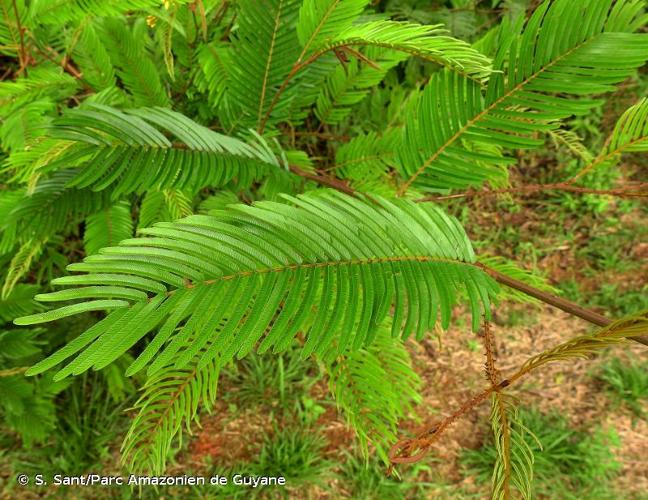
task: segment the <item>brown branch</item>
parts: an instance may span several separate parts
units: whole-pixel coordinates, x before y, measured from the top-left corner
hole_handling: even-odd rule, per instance
[[[500,373],[496,366],[494,353],[495,347],[493,335],[490,326],[490,322],[485,319],[482,330],[485,354],[486,358],[485,369],[486,379],[494,386],[499,385]]]
[[[414,438],[401,440],[392,446],[389,453],[389,458],[392,464],[411,463],[421,460],[430,450],[433,443],[451,424],[486,400],[487,397],[494,393],[498,393],[503,389],[508,387],[544,364],[561,359],[561,353],[567,352],[581,344],[585,347],[600,347],[617,343],[632,338],[625,335],[621,337],[615,336],[613,330],[605,329],[591,337],[583,336],[561,344],[549,350],[533,356],[529,358],[509,377],[496,384],[492,384],[465,402],[455,411],[441,422],[425,428]],[[637,322],[643,322],[645,327],[645,318],[632,318],[626,321],[617,323],[620,329],[632,327]],[[573,355],[582,357],[583,353],[576,349]],[[606,338],[605,335],[610,333],[614,334]]]
[[[476,395],[438,424],[424,430],[418,434],[416,438],[401,440],[393,445],[388,454],[391,464],[401,464],[414,463],[420,461],[428,453],[433,442],[451,425],[461,417],[487,399],[492,393],[509,385],[509,381],[505,379],[496,386],[491,386]]]
[[[498,282],[512,288],[522,292],[543,302],[558,308],[574,316],[578,317],[598,326],[606,327],[613,321],[608,318],[594,311],[585,308],[575,303],[563,298],[547,293],[518,280],[512,278],[486,266],[478,262],[473,264],[483,270]],[[331,177],[309,173],[302,170],[295,166],[290,166],[290,170],[294,173],[307,179],[312,180],[322,185],[333,188],[350,195],[356,196],[356,191],[350,187],[343,181]],[[648,336],[631,337],[631,339],[648,347]]]
[[[294,165],[290,165],[289,167],[292,172],[301,177],[318,183],[323,186],[330,187],[349,195],[355,196],[356,191],[343,181],[336,178],[307,172]]]
[[[415,180],[435,161],[450,147],[461,138],[464,133],[504,102],[511,96],[515,94],[522,89],[528,84],[532,82],[539,76],[555,65],[560,61],[581,47],[586,42],[584,41],[551,61],[535,72],[527,77],[514,87],[507,91],[460,127],[454,134],[429,157],[423,163],[406,181],[400,188],[398,192],[398,196],[403,196]]]
[[[27,66],[28,62],[27,52],[24,40],[24,29],[22,26],[20,18],[20,14],[18,9],[16,0],[12,1],[14,13],[16,17],[16,26],[18,30],[20,42],[19,55],[19,63],[20,65],[19,74],[23,72]]]
[[[502,432],[502,452],[506,459],[502,461],[503,469],[503,484],[504,500],[510,499],[510,491],[511,465],[510,460],[511,446],[510,429],[504,400],[500,386],[501,374],[496,365],[495,356],[495,343],[489,320],[484,319],[484,323],[482,329],[486,361],[485,366],[486,381],[496,388],[494,395],[493,405],[497,405]]]
[[[78,80],[82,80],[83,76],[76,67],[73,66],[66,55],[61,58],[60,62],[55,59],[61,56],[55,50],[50,47],[46,47],[47,52],[43,50],[36,46],[36,50],[47,59],[52,62],[59,65],[66,71]],[[84,87],[88,89],[93,90],[92,88],[84,84]]]
[[[463,193],[444,196],[429,196],[416,200],[417,202],[440,201],[463,198],[486,197],[495,196],[503,194],[535,194],[547,191],[560,191],[577,193],[582,194],[591,194],[613,196],[623,198],[648,198],[648,183],[641,183],[625,188],[620,188],[604,190],[582,187],[562,182],[563,183],[541,184],[534,184],[518,187],[497,189],[469,190]]]
[[[543,302],[558,308],[574,316],[576,316],[598,326],[605,327],[612,323],[612,320],[594,311],[585,308],[573,302],[549,293],[542,291],[523,282],[515,279],[503,274],[480,263],[474,264],[481,268],[499,283],[522,292]],[[648,347],[648,336],[638,336],[630,338]]]

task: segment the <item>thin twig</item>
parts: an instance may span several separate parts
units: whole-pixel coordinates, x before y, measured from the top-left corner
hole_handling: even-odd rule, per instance
[[[19,60],[20,68],[18,72],[20,74],[26,69],[28,62],[27,54],[24,39],[24,33],[20,18],[20,14],[18,9],[16,0],[12,0],[13,7],[14,13],[16,17],[16,24],[19,34],[20,43],[19,56]]]
[[[417,202],[440,201],[444,201],[454,199],[498,196],[504,194],[535,194],[547,191],[560,191],[584,194],[593,194],[607,196],[613,196],[623,198],[648,198],[648,183],[642,183],[625,188],[603,189],[595,189],[577,186],[563,182],[562,183],[542,184],[534,184],[518,187],[497,189],[469,190],[463,193],[443,196],[429,196],[416,200]]]
[[[309,180],[316,182],[323,186],[330,187],[349,195],[355,196],[355,190],[342,180],[336,178],[318,174],[311,173],[301,170],[298,166],[291,165],[289,167],[291,171],[297,175]]]
[[[522,292],[543,302],[558,308],[574,316],[578,317],[598,326],[605,327],[612,323],[612,320],[600,314],[561,297],[545,292],[501,273],[480,263],[474,264],[482,269],[499,283]],[[648,346],[648,336],[640,336],[638,337],[631,337],[632,340]]]

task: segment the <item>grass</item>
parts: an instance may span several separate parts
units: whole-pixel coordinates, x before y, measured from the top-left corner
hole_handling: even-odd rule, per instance
[[[563,416],[556,414],[545,415],[535,410],[526,410],[520,412],[523,423],[537,438],[542,445],[542,450],[531,435],[524,437],[534,452],[534,494],[545,498],[577,499],[585,498],[608,499],[618,498],[610,485],[620,469],[620,464],[616,461],[613,448],[619,445],[618,438],[615,431],[608,431],[598,428],[589,430],[572,428]],[[483,446],[476,450],[467,450],[460,456],[465,475],[475,476],[480,483],[490,483],[492,468],[497,454],[490,434]]]
[[[618,358],[614,358],[602,365],[596,377],[601,381],[609,398],[612,402],[614,407],[627,406],[637,417],[645,418],[646,414],[645,407],[648,400],[648,362],[645,360],[622,360]]]
[[[328,489],[330,484],[336,477],[333,462],[326,459],[323,453],[324,439],[314,430],[292,426],[283,428],[275,428],[274,432],[266,436],[254,461],[240,463],[226,468],[214,463],[209,474],[225,476],[229,479],[228,485],[218,488],[218,497],[229,498],[273,498],[277,497],[306,498],[315,487],[320,491]],[[244,487],[233,484],[232,478],[236,474],[251,476],[285,477],[286,486],[276,486]],[[211,498],[214,494],[213,487],[209,494]]]
[[[276,429],[274,435],[266,437],[260,451],[257,462],[252,467],[256,474],[272,476],[284,476],[289,484],[317,484],[324,487],[324,481],[332,477],[332,463],[324,459],[322,453],[324,442],[320,436],[312,429],[301,430],[292,428]]]
[[[421,471],[429,471],[430,467],[424,464],[417,464],[411,467],[403,468],[400,472],[404,475],[400,477],[388,476],[384,465],[377,459],[370,459],[368,463],[361,456],[345,453],[340,471],[340,477],[341,485],[346,497],[360,500],[420,498],[428,497],[432,489],[438,490],[440,488],[445,489],[445,485],[420,481],[418,477]]]
[[[305,400],[310,389],[321,377],[318,367],[315,363],[302,360],[298,349],[293,349],[281,354],[268,353],[263,355],[252,353],[233,367],[232,371],[225,374],[232,386],[232,391],[224,394],[224,398],[240,407],[253,407],[261,405],[286,411],[302,411],[304,406],[309,406],[309,401]]]

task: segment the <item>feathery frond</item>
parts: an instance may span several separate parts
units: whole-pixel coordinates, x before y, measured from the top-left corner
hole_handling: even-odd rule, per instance
[[[209,101],[211,107],[218,110],[221,115],[230,116],[226,113],[230,106],[227,102],[227,92],[229,76],[229,68],[233,64],[232,57],[232,49],[228,46],[222,46],[219,44],[207,44],[202,46],[198,54],[198,62],[200,69],[195,78],[198,86],[202,91],[207,93]]]
[[[117,18],[104,18],[100,26],[104,34],[102,40],[119,78],[127,89],[133,96],[135,106],[168,106],[170,102],[167,91],[153,61],[145,48],[146,26],[143,19],[138,19],[132,29],[121,20]]]
[[[62,71],[59,67],[44,65],[33,69],[29,72],[29,76],[25,76],[12,81],[0,81],[0,109],[4,116],[17,108],[33,102],[44,97],[49,97],[56,101],[64,99],[74,94],[78,89],[78,85],[75,79]]]
[[[297,35],[305,56],[321,48],[327,41],[346,29],[350,28],[369,3],[369,0],[306,0],[302,3],[299,13],[299,19],[296,25]]]
[[[33,260],[37,258],[42,252],[45,241],[42,241],[29,239],[21,246],[12,258],[9,264],[9,268],[3,284],[0,296],[3,300],[7,300],[11,294],[19,280],[27,274],[31,267]]]
[[[549,136],[557,148],[561,144],[568,148],[572,153],[584,161],[589,162],[592,160],[592,154],[583,143],[581,138],[573,131],[565,129],[557,129],[548,131]]]
[[[0,18],[3,22],[0,22],[0,53],[12,57],[18,57],[21,45],[20,38],[20,27],[28,15],[24,4],[24,0],[17,0],[13,3],[12,0],[0,0]],[[16,11],[17,10],[19,19],[17,20]]]
[[[465,42],[448,36],[447,31],[440,25],[421,25],[414,23],[381,20],[351,26],[330,39],[318,52],[323,53],[338,48],[349,46],[369,46],[380,47],[404,52],[455,70],[478,80],[488,77],[491,71],[490,59],[472,48]]]
[[[495,72],[491,75],[485,95],[477,84],[455,73],[445,72],[435,76],[425,89],[419,110],[409,118],[404,135],[404,144],[398,155],[399,171],[405,181],[399,192],[404,192],[412,185],[431,190],[470,187],[501,178],[503,168],[511,163],[513,159],[497,154],[486,154],[477,152],[465,144],[487,144],[512,149],[534,148],[544,143],[535,135],[555,128],[557,120],[586,112],[599,101],[573,98],[610,91],[645,62],[648,57],[648,35],[627,32],[635,22],[620,27],[618,21],[622,8],[632,0],[620,0],[611,8],[613,0],[594,0],[586,4],[566,0],[543,3],[533,14],[520,35],[503,30],[498,45],[501,49],[495,59]]]
[[[166,190],[162,191],[148,191],[141,204],[138,225],[139,228],[149,227],[158,222],[171,221],[188,216],[192,214],[191,199],[180,191],[176,190]]]
[[[34,312],[43,310],[43,305],[33,299],[34,295],[38,290],[38,285],[26,284],[19,284],[14,286],[10,294],[0,301],[0,322],[5,323],[13,321],[14,318],[23,315],[30,314]],[[11,352],[15,352],[13,349]]]
[[[17,325],[41,323],[91,310],[117,309],[57,353],[30,369],[30,374],[40,373],[79,352],[75,360],[57,373],[56,378],[106,366],[158,326],[159,331],[128,371],[132,374],[150,364],[149,373],[153,373],[172,360],[180,370],[212,339],[215,343],[200,356],[199,370],[218,357],[222,363],[246,355],[260,339],[259,352],[284,350],[300,329],[305,332],[304,358],[314,352],[322,355],[335,344],[338,354],[370,344],[393,304],[392,335],[422,337],[440,319],[444,329],[449,326],[451,309],[459,294],[466,297],[473,316],[473,328],[478,328],[482,313],[487,315],[497,286],[481,269],[473,265],[475,259],[470,243],[457,221],[430,204],[382,200],[375,205],[334,192],[286,198],[292,205],[264,201],[253,206],[233,205],[214,217],[195,216],[139,231],[149,237],[127,240],[79,263],[68,265],[69,270],[88,273],[55,279],[52,284],[89,285],[36,296],[41,301],[82,300],[75,304],[15,320]],[[179,349],[190,335],[196,335],[190,349],[178,356]],[[225,321],[225,326],[216,334],[216,327]]]
[[[349,352],[326,366],[329,376],[329,386],[338,407],[342,412],[351,428],[356,432],[364,455],[368,457],[368,444],[371,443],[379,456],[385,463],[389,463],[387,452],[397,437],[397,424],[420,398],[419,391],[422,382],[412,367],[409,354],[399,339],[392,339],[387,328],[381,328],[374,342],[369,346],[354,352]]]
[[[142,389],[142,394],[133,407],[137,413],[131,424],[121,448],[123,464],[133,471],[160,474],[165,470],[167,458],[172,448],[174,440],[178,439],[178,447],[182,445],[183,425],[190,434],[192,424],[197,420],[199,407],[203,407],[209,411],[216,398],[219,369],[215,360],[202,367],[198,367],[198,357],[194,357],[189,365],[181,369],[175,368],[172,362],[148,378]]]
[[[516,405],[517,401],[511,395],[495,392],[492,398],[492,408],[490,418],[495,440],[497,455],[492,478],[492,499],[504,499],[511,498],[511,490],[515,490],[525,500],[532,498],[533,471],[534,455],[525,435],[533,436],[520,419]]]
[[[263,174],[264,170],[276,166],[269,161],[275,160],[266,152],[248,145],[239,140],[216,133],[180,114],[164,108],[141,108],[123,112],[107,106],[93,104],[80,109],[71,110],[64,116],[54,121],[50,134],[55,138],[74,142],[74,146],[46,166],[47,171],[78,165],[80,170],[67,186],[101,191],[110,187],[114,201],[127,194],[153,189],[178,189],[193,192],[207,185],[215,187],[224,185],[234,177],[255,178]],[[180,142],[171,142],[159,129],[174,135]]]
[[[249,127],[259,125],[268,111],[275,91],[288,75],[299,54],[299,46],[295,26],[301,2],[296,0],[242,0],[237,3],[239,8],[238,27],[232,46],[229,93],[229,99],[244,115],[239,117],[241,125]],[[279,106],[274,109],[275,116],[280,117],[286,107]]]
[[[386,178],[389,171],[394,165],[395,159],[395,151],[400,142],[401,129],[387,129],[383,134],[371,133],[358,135],[338,148],[336,154],[336,174],[342,178],[350,179],[353,187],[363,192],[376,192],[376,187],[381,184],[385,186],[379,194],[388,195],[394,192],[394,187],[387,185]]]
[[[622,151],[625,152],[643,152],[648,151],[648,98],[644,98],[636,104],[628,109],[622,116],[617,123],[613,132],[609,143],[604,154],[606,155],[617,154]]]
[[[346,65],[337,67],[327,79],[317,99],[315,113],[320,121],[327,124],[336,124],[342,121],[351,113],[352,107],[366,97],[370,90],[382,81],[387,71],[406,58],[406,54],[391,51],[375,50],[366,52],[366,57],[372,62],[373,66],[368,64],[361,65],[360,61],[353,59]]]
[[[83,76],[83,80],[87,82],[97,91],[112,87],[116,85],[116,78],[113,64],[103,42],[102,42],[95,26],[91,23],[86,23],[76,43],[73,48],[73,55],[75,63],[79,66]]]
[[[19,152],[25,149],[26,144],[31,144],[35,142],[36,138],[42,135],[47,124],[50,120],[49,116],[56,108],[54,102],[48,98],[42,98],[30,102],[19,107],[4,117],[2,125],[0,127],[0,139],[5,149],[15,152]]]
[[[31,194],[24,194],[0,224],[3,231],[3,248],[9,248],[19,242],[30,239],[37,240],[43,240],[66,229],[70,229],[76,223],[80,222],[88,216],[105,208],[111,204],[109,190],[97,193],[88,189],[66,188],[67,184],[75,177],[76,171],[72,169],[66,171],[56,172],[51,176],[39,181]]]
[[[552,362],[582,358],[586,358],[607,347],[626,342],[628,338],[644,335],[648,334],[648,311],[643,311],[635,315],[631,315],[620,319],[590,335],[581,335],[528,359],[519,371],[525,373],[545,364]]]
[[[579,179],[596,168],[603,166],[610,168],[618,162],[622,154],[627,153],[648,151],[648,98],[644,98],[637,103],[626,110],[616,123],[615,127],[602,150],[594,159],[590,158],[588,162],[571,180],[573,182]]]

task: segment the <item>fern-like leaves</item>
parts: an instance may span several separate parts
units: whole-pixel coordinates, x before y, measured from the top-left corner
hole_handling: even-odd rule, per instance
[[[243,0],[239,2],[239,26],[232,47],[233,52],[229,92],[230,102],[234,102],[242,115],[239,119],[243,125],[251,126],[262,122],[271,104],[274,93],[288,75],[299,54],[299,44],[295,30],[295,25],[301,2],[296,0]],[[275,109],[275,114],[281,114],[283,110],[281,106]]]
[[[329,386],[338,407],[342,412],[350,426],[354,429],[359,439],[363,453],[368,456],[368,443],[372,444],[380,458],[387,464],[389,460],[387,453],[390,447],[397,438],[397,424],[414,404],[420,400],[419,392],[421,381],[412,367],[409,354],[402,343],[397,339],[392,339],[387,329],[381,329],[374,343],[367,347],[341,357],[327,367],[329,378]]]
[[[129,470],[159,474],[165,470],[166,462],[175,440],[178,440],[178,448],[182,445],[183,425],[189,433],[192,424],[197,420],[199,406],[209,410],[216,398],[219,371],[215,361],[199,368],[197,356],[189,365],[181,369],[176,368],[171,363],[149,377],[142,389],[142,394],[133,407],[137,411],[122,445],[122,462]]]
[[[534,460],[533,451],[524,435],[531,434],[520,419],[515,400],[511,395],[496,392],[493,396],[491,414],[490,418],[495,440],[495,445],[497,456],[493,471],[492,482],[492,499],[504,499],[511,498],[511,490],[515,489],[521,497],[527,500],[532,497],[533,466]]]
[[[643,98],[638,103],[626,110],[617,122],[613,131],[601,152],[592,160],[575,176],[574,181],[597,167],[604,165],[608,168],[614,165],[624,153],[643,152],[648,151],[648,98]]]
[[[129,203],[125,202],[120,202],[115,205],[90,216],[86,221],[84,236],[84,244],[87,255],[98,253],[101,248],[118,244],[120,241],[131,237],[133,233],[133,225]]]
[[[94,104],[69,111],[65,116],[55,120],[51,132],[52,137],[73,143],[66,153],[47,164],[45,171],[78,166],[79,171],[67,186],[98,191],[110,188],[113,201],[133,192],[142,192],[152,189],[179,189],[194,192],[202,187],[224,185],[236,176],[240,182],[263,175],[263,171],[276,166],[276,160],[260,149],[256,149],[239,140],[216,133],[180,114],[165,108],[141,108],[123,112],[107,106]],[[171,142],[162,131],[170,132],[179,142]]]
[[[478,84],[455,73],[444,72],[434,77],[425,90],[420,107],[409,117],[398,157],[399,170],[405,181],[400,191],[404,193],[412,185],[425,189],[463,188],[489,181],[501,181],[503,170],[513,160],[495,151],[483,150],[494,145],[505,149],[532,148],[543,144],[543,140],[535,135],[556,127],[556,121],[586,112],[599,101],[573,98],[610,91],[648,59],[648,35],[631,33],[640,17],[640,6],[633,0],[595,0],[585,3],[567,0],[543,3],[533,14],[520,34],[507,30],[501,30],[494,72],[491,76],[485,94]]]
[[[65,171],[57,172],[39,182],[31,194],[24,194],[15,204],[13,208],[6,216],[0,225],[3,231],[2,247],[9,250],[18,242],[23,242],[29,239],[36,240],[43,240],[61,231],[68,229],[88,216],[111,205],[110,191],[94,192],[88,189],[66,188],[78,172],[74,168]]]
[[[548,363],[581,358],[587,358],[605,348],[626,342],[630,338],[648,334],[648,311],[643,311],[637,314],[625,317],[618,320],[592,334],[578,336],[553,348],[530,358],[524,363],[518,373],[523,374],[528,372]]]
[[[91,310],[115,310],[72,342],[28,372],[39,373],[78,353],[77,357],[57,374],[57,378],[105,367],[152,331],[159,329],[127,372],[134,373],[148,365],[151,374],[173,361],[176,369],[184,369],[209,341],[215,342],[199,356],[198,370],[219,358],[223,363],[246,354],[260,341],[258,352],[284,350],[299,331],[305,332],[304,358],[312,353],[324,354],[332,348],[341,353],[370,344],[393,305],[392,335],[422,337],[440,318],[443,328],[449,325],[452,307],[460,295],[467,297],[473,316],[473,328],[478,328],[481,313],[489,314],[489,306],[497,285],[477,266],[470,243],[458,222],[433,206],[402,201],[373,203],[326,191],[320,194],[286,199],[291,205],[264,201],[253,206],[234,205],[212,217],[199,215],[140,231],[148,237],[128,240],[67,267],[82,274],[55,279],[52,284],[80,286],[36,297],[45,301],[75,300],[80,302],[50,311],[18,319],[17,324],[40,323]],[[189,337],[196,337],[189,349],[179,355],[180,349]]]

